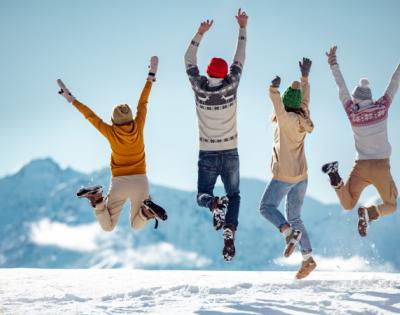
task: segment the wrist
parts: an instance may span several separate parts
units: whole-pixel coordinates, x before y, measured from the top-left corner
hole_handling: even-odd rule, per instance
[[[150,81],[155,82],[156,80],[156,73],[152,72],[149,72],[148,75],[147,80]]]

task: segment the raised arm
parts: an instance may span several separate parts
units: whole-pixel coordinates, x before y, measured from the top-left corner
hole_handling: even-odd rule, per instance
[[[279,124],[288,118],[288,115],[283,103],[282,100],[279,90],[279,88],[281,80],[279,76],[276,76],[271,82],[271,84],[269,88],[269,94],[271,101],[272,101],[275,113],[278,123]]]
[[[135,119],[135,123],[137,124],[138,128],[143,129],[144,127],[147,114],[147,108],[148,100],[153,82],[157,80],[155,79],[158,67],[158,56],[152,56],[150,61],[148,77],[139,99],[137,107],[137,111]]]
[[[197,64],[197,52],[200,42],[202,39],[204,34],[210,29],[213,24],[213,20],[206,20],[201,23],[199,27],[197,32],[191,41],[188,48],[187,49],[185,55],[185,65],[187,73],[190,77],[195,77],[200,75],[199,70]]]
[[[237,45],[236,50],[234,57],[233,62],[230,69],[231,74],[236,75],[240,75],[241,71],[242,71],[245,60],[247,34],[246,30],[248,18],[247,14],[243,11],[243,13],[240,8],[236,17],[236,18],[239,25],[239,33]]]
[[[385,95],[389,97],[390,99],[390,101],[391,103],[399,87],[400,77],[400,64],[399,64],[396,69],[391,78],[391,80],[387,88],[386,87]]]
[[[78,101],[71,93],[69,90],[59,78],[57,82],[60,88],[59,94],[63,96],[68,102],[73,104],[84,116],[102,135],[108,138],[112,127],[106,123],[100,118],[87,106]]]
[[[310,90],[310,87],[308,79],[309,73],[312,65],[312,61],[309,59],[304,57],[302,61],[299,61],[299,65],[301,73],[301,83],[302,101],[301,106],[304,111],[309,115]]]
[[[336,54],[337,46],[330,48],[330,51],[326,53],[326,54],[328,58],[328,62],[336,83],[339,89],[339,97],[343,105],[345,106],[348,101],[351,100],[351,97],[342,74],[338,65],[337,60]]]

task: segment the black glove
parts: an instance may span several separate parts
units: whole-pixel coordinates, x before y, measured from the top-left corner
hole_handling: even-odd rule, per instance
[[[271,86],[277,88],[279,88],[281,82],[281,78],[278,76],[276,76],[271,82]]]
[[[303,57],[303,62],[299,61],[299,64],[302,76],[304,77],[308,77],[312,63],[312,61],[310,59]]]

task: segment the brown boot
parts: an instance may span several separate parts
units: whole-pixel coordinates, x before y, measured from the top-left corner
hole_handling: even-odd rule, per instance
[[[101,203],[103,201],[103,197],[102,194],[103,190],[102,186],[98,185],[94,186],[90,186],[81,188],[77,193],[78,198],[87,198],[90,202],[93,208],[95,208],[97,204]]]
[[[378,210],[377,206],[374,205],[369,207],[368,206],[367,210],[369,222],[374,221],[378,219],[380,215]]]
[[[291,234],[290,235],[286,237],[286,246],[283,253],[284,257],[289,257],[295,250],[297,245],[301,238],[302,234],[303,233],[299,230],[292,230]]]
[[[314,257],[311,257],[304,261],[303,260],[299,270],[296,275],[296,279],[302,279],[306,277],[315,269],[317,265],[313,258]]]

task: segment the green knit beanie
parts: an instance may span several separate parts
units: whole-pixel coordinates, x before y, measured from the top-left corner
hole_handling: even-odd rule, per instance
[[[297,109],[301,107],[301,103],[302,97],[300,87],[300,83],[297,81],[293,81],[290,87],[287,88],[283,95],[283,96],[282,100],[285,107]]]

